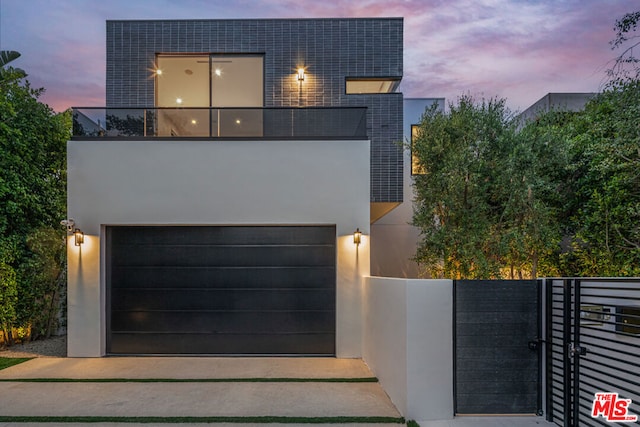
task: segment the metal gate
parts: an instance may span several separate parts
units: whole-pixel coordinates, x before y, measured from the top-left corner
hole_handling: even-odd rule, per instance
[[[623,424],[617,424],[634,415],[640,415],[640,279],[546,279],[546,397],[547,419],[563,427],[629,425],[629,419]],[[617,395],[610,394],[596,398],[596,393],[617,393]],[[635,426],[640,422],[632,422]]]
[[[532,280],[459,280],[454,282],[454,325],[455,329],[454,348],[455,355],[454,382],[455,414],[538,414],[542,405],[540,380],[541,372],[539,343],[541,295],[539,282]]]

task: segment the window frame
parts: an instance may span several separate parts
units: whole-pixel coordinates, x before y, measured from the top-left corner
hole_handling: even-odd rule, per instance
[[[378,95],[398,93],[396,91],[401,81],[401,77],[345,77],[345,95]],[[392,82],[389,91],[383,92],[377,91],[355,92],[350,92],[348,89],[350,82]]]

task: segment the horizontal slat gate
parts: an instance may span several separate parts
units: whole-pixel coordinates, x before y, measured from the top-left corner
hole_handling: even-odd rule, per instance
[[[111,354],[300,354],[335,355],[335,226],[184,226],[107,227],[107,289],[108,319],[107,352]]]
[[[640,421],[619,423],[614,418],[622,416],[613,411],[613,407],[603,406],[603,411],[593,414],[593,407],[596,393],[618,393],[618,400],[631,399],[627,409],[627,416],[640,416],[640,280],[620,278],[564,278],[566,279],[546,279],[547,304],[547,419],[561,426],[570,427],[581,426],[638,425]]]

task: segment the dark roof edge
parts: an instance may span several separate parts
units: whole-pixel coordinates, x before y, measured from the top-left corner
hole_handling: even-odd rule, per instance
[[[271,21],[329,21],[352,20],[404,20],[404,17],[333,17],[329,18],[230,18],[218,19],[214,18],[208,19],[141,19],[107,19],[106,23],[113,22],[200,22],[223,21],[243,21],[248,22]]]
[[[440,100],[440,99],[444,100],[447,99],[443,96],[433,96],[417,97],[413,96],[415,97],[404,97],[404,100]]]

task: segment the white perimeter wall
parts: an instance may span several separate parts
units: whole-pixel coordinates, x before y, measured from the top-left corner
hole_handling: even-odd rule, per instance
[[[451,280],[428,280],[369,277],[365,279],[364,300],[364,339],[363,358],[372,370],[393,402],[405,418],[417,420],[444,420],[453,418],[453,284]]]
[[[108,225],[188,225],[335,224],[337,232],[337,313],[336,349],[338,357],[362,357],[362,277],[369,275],[369,141],[209,141],[149,140],[145,141],[69,141],[68,146],[68,214],[85,233],[85,244],[78,248],[68,238],[68,354],[72,357],[100,357],[105,353],[105,314],[104,227]],[[357,227],[364,233],[363,242],[357,248],[353,243],[353,232]]]

